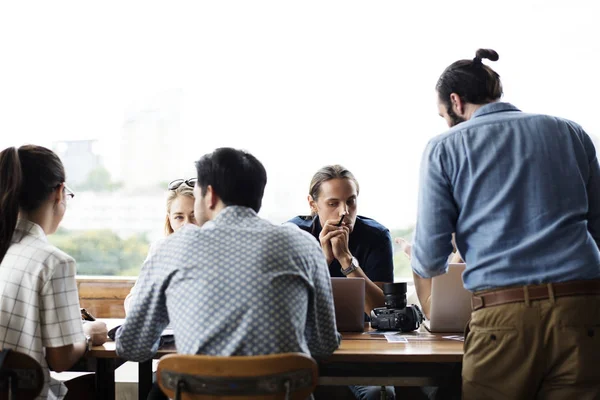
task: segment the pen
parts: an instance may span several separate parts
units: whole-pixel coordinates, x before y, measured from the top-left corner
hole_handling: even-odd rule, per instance
[[[336,226],[338,226],[338,227],[342,225],[343,220],[345,216],[346,215],[342,215],[342,218],[341,216],[340,220]]]

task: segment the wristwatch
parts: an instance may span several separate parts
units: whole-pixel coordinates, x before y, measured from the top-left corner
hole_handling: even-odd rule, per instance
[[[345,270],[342,266],[341,271],[341,273],[345,276],[346,276],[355,271],[358,267],[358,262],[355,257],[352,257],[351,265],[347,268]]]

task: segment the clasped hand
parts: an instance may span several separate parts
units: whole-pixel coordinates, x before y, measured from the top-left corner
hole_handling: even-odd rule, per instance
[[[319,238],[322,249],[328,264],[330,264],[335,259],[341,262],[344,259],[351,259],[352,256],[348,246],[350,231],[348,225],[347,227],[343,221],[341,226],[337,226],[339,220],[327,220],[323,226]]]

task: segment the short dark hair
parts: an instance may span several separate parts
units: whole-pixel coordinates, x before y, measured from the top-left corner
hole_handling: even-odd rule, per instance
[[[226,206],[243,206],[252,208],[255,212],[259,212],[267,180],[266,170],[260,161],[248,152],[231,148],[218,148],[211,153],[204,155],[195,163],[197,171],[198,185],[201,189],[202,197],[206,194],[207,187],[210,185]]]
[[[65,170],[59,157],[52,151],[44,147],[32,145],[27,145],[19,148],[11,147],[0,152],[0,263],[10,246],[11,241],[17,222],[19,210],[30,212],[39,208],[53,191],[57,189],[65,180]]]
[[[496,51],[489,49],[478,49],[475,57],[471,60],[459,60],[447,67],[437,81],[436,88],[440,100],[450,109],[450,94],[455,93],[459,96],[463,102],[480,105],[489,103],[498,100],[502,95],[503,91],[499,75],[488,66],[482,63],[483,57],[492,61],[497,61],[499,57]]]

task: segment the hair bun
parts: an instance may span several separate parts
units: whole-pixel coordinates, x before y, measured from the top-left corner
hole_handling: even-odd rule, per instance
[[[484,59],[488,59],[492,61],[496,61],[500,58],[497,52],[491,49],[478,49],[476,52],[476,57],[474,58],[479,60]]]

